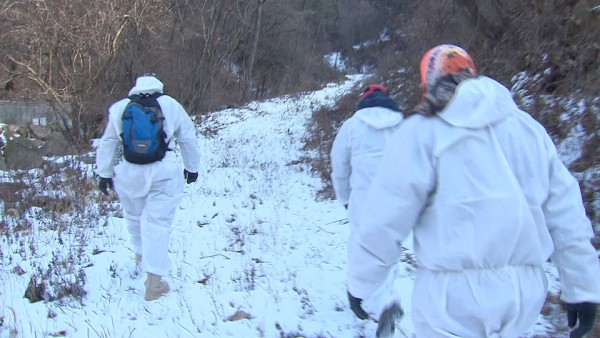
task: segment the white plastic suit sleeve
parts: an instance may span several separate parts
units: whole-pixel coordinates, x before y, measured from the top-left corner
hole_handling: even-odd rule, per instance
[[[111,178],[114,176],[113,168],[116,161],[117,160],[118,150],[121,144],[121,140],[118,132],[112,123],[107,123],[105,130],[99,142],[96,154],[96,162],[97,166],[95,171],[100,177]]]
[[[348,204],[350,196],[351,190],[350,184],[351,166],[350,131],[348,124],[344,123],[339,130],[334,140],[330,154],[332,171],[331,175],[332,183],[337,200],[344,205]]]
[[[557,266],[562,284],[562,290],[561,299],[565,302],[570,303],[589,302],[600,303],[600,265],[596,251],[590,242],[594,235],[590,222],[586,216],[578,183],[557,156],[556,148],[548,136],[546,142],[550,159],[550,178],[549,195],[543,206],[543,210],[547,225],[555,246],[555,250],[551,258],[552,262]]]
[[[356,241],[350,245],[348,271],[350,292],[357,297],[365,299],[369,298],[385,280],[389,270],[401,256],[401,243],[408,235],[416,223],[435,185],[435,176],[433,160],[428,154],[432,151],[425,149],[427,143],[418,141],[419,134],[406,129],[395,134],[383,158],[378,171],[369,190],[364,208],[361,213]],[[405,163],[407,158],[411,159],[410,163]],[[393,145],[403,145],[397,148]]]

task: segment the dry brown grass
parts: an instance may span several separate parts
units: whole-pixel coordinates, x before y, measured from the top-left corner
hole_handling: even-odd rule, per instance
[[[336,102],[336,106],[332,108],[322,108],[313,112],[309,123],[311,130],[307,139],[304,140],[304,145],[303,150],[312,150],[317,152],[316,158],[305,158],[301,160],[309,164],[313,173],[320,177],[324,183],[324,187],[318,192],[318,198],[323,200],[335,198],[330,177],[331,172],[330,159],[330,155],[331,147],[336,135],[337,131],[343,122],[354,114],[360,93],[360,87],[343,96]]]
[[[600,15],[589,12],[577,12],[578,6],[591,4],[587,0],[568,0],[532,1],[510,0],[503,2],[477,2],[481,4],[499,3],[506,6],[504,14],[509,18],[499,35],[485,34],[469,20],[459,4],[473,1],[428,0],[410,3],[397,18],[397,27],[392,27],[389,31],[401,31],[403,34],[392,34],[391,41],[381,49],[385,55],[378,55],[375,69],[390,89],[391,94],[405,114],[409,114],[420,96],[418,65],[424,52],[434,46],[443,43],[451,43],[464,47],[473,56],[481,74],[494,78],[510,88],[515,75],[524,72],[537,78],[525,84],[524,89],[531,93],[531,104],[526,106],[517,98],[517,102],[544,126],[557,144],[565,138],[573,126],[580,122],[587,135],[582,151],[582,156],[571,165],[570,170],[576,173],[583,173],[600,165],[600,136],[598,132],[600,109],[597,97],[600,89],[600,49],[597,38],[600,34]],[[347,108],[314,112],[313,117],[313,135],[306,141],[306,147],[318,150],[319,157],[313,162],[313,168],[327,184],[320,197],[333,198],[329,176],[330,172],[328,152],[337,129],[352,110],[353,103],[349,95],[341,105]],[[580,184],[587,213],[593,224],[600,225],[600,212],[593,206],[600,193],[600,175],[581,175]],[[557,335],[564,336],[568,332],[566,313],[556,295],[549,295],[542,312],[551,321]],[[563,119],[564,107],[545,101],[545,95],[559,99],[574,99],[586,101],[586,110],[582,117]],[[593,330],[588,337],[600,337],[600,312]],[[595,247],[600,249],[600,233],[593,241]]]
[[[20,192],[24,190],[28,185],[19,178],[21,177],[15,177],[14,181],[10,182],[4,182],[0,183],[0,198],[4,203],[4,207],[5,213],[10,210],[14,210],[18,211],[18,214],[22,214],[21,205],[23,199]]]
[[[600,337],[600,313],[597,313],[595,324],[592,330],[588,335],[588,337],[592,338],[597,337],[595,338]]]
[[[465,0],[456,1],[444,0],[426,0],[407,5],[404,11],[398,15],[395,29],[404,32],[398,36],[392,36],[391,48],[386,50],[396,60],[395,64],[380,68],[382,76],[389,81],[392,95],[407,114],[417,102],[420,93],[419,84],[418,64],[425,51],[438,44],[449,43],[464,47],[473,57],[481,74],[493,77],[511,89],[513,77],[523,71],[532,78],[521,88],[530,94],[527,105],[517,96],[517,103],[541,123],[547,130],[557,145],[566,138],[574,125],[580,123],[587,134],[581,157],[568,168],[575,173],[593,172],[600,163],[600,135],[597,130],[600,123],[600,103],[598,99],[600,88],[600,48],[597,38],[600,34],[600,12],[591,12],[592,2],[584,0],[551,0],[542,2],[530,0],[485,1]],[[594,208],[600,195],[600,179],[597,174],[585,174],[580,182],[588,216],[596,226],[600,226],[600,211]],[[585,112],[583,116],[573,116],[564,120],[565,106],[546,101],[547,97],[585,102]],[[482,16],[479,21],[473,20],[472,13],[473,8]],[[505,17],[505,24],[493,26],[501,17]],[[600,243],[599,233],[595,243]]]
[[[80,170],[82,162],[70,160],[60,163],[47,163],[39,170],[35,170],[11,173],[12,181],[0,184],[4,212],[0,219],[0,233],[10,248],[17,248],[10,251],[11,258],[18,256],[30,263],[26,272],[18,266],[13,267],[13,272],[21,275],[27,272],[30,281],[23,295],[32,302],[60,300],[67,298],[81,301],[86,294],[85,287],[86,277],[81,262],[85,260],[85,243],[89,235],[86,231],[98,221],[98,212],[94,207],[90,208],[90,201],[97,193],[96,186],[97,182],[90,173]],[[49,243],[47,247],[40,247],[39,234],[46,231],[55,232],[56,247]],[[50,263],[43,263],[44,257],[39,255],[46,252],[52,255]],[[114,212],[114,206],[104,205],[100,212]],[[9,254],[1,249],[0,257]]]

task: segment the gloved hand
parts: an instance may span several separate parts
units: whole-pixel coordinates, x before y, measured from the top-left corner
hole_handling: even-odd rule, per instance
[[[360,319],[364,320],[369,318],[369,316],[366,312],[362,307],[362,299],[358,298],[355,297],[348,292],[347,293],[350,305],[350,307],[354,314]]]
[[[585,336],[593,328],[595,320],[597,309],[597,304],[586,302],[581,302],[583,303],[566,304],[567,312],[568,325],[571,329],[578,323],[577,328],[571,331],[570,338],[580,338]]]
[[[394,337],[396,322],[402,319],[404,315],[404,312],[400,304],[394,302],[383,311],[379,320],[378,325],[376,332],[376,338]]]
[[[198,177],[198,173],[192,173],[184,169],[183,175],[184,173],[184,179],[186,179],[187,185],[196,181]]]
[[[112,178],[106,178],[100,177],[99,180],[99,189],[103,194],[108,195],[108,189],[114,190],[114,186]]]
[[[344,204],[345,209],[347,210],[348,208],[348,204]]]

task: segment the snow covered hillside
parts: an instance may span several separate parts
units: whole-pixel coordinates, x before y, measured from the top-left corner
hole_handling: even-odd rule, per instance
[[[349,76],[344,83],[329,85],[319,91],[252,103],[243,107],[216,112],[197,122],[201,154],[201,168],[198,182],[188,185],[174,224],[170,244],[171,273],[167,278],[173,291],[155,302],[143,301],[143,277],[136,278],[131,275],[134,254],[129,244],[127,231],[114,195],[109,200],[95,191],[83,197],[86,211],[68,218],[55,218],[50,222],[39,207],[23,216],[31,227],[19,232],[16,219],[6,223],[13,227],[3,230],[0,257],[0,337],[324,337],[375,337],[376,323],[356,319],[348,307],[346,296],[346,241],[349,231],[344,208],[335,201],[316,201],[316,193],[323,184],[300,159],[311,155],[301,150],[312,111],[335,103],[337,97],[346,93],[362,81],[363,76]],[[395,337],[412,337],[410,299],[414,265],[409,242],[405,256],[396,269],[406,314]],[[78,193],[77,189],[65,192],[63,188],[68,172],[62,170],[55,178],[60,184],[52,183],[37,170],[26,175],[28,184],[55,187],[47,195],[63,197]],[[526,337],[544,337],[553,329],[556,309],[548,309]],[[93,184],[92,164],[66,159],[77,174]],[[79,293],[71,288],[67,294],[79,294],[79,298],[62,297],[48,286],[62,284],[84,287]],[[47,300],[31,303],[24,295],[31,287],[32,279],[47,290],[36,290]],[[551,289],[556,292],[555,270],[549,265]],[[60,279],[45,284],[36,277]],[[10,173],[4,173],[3,180],[14,179]],[[65,268],[49,267],[61,263]]]

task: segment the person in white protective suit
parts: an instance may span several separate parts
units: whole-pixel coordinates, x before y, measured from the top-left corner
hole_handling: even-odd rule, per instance
[[[98,145],[96,156],[96,173],[100,178],[99,188],[104,194],[108,195],[108,188],[114,188],[119,198],[135,252],[136,261],[147,274],[145,300],[154,300],[169,292],[169,284],[161,278],[169,274],[168,248],[170,232],[175,213],[183,194],[184,180],[189,184],[197,180],[199,165],[199,150],[194,123],[180,103],[168,95],[161,95],[157,99],[164,117],[163,126],[169,150],[175,149],[175,137],[183,159],[183,167],[175,151],[167,151],[162,160],[147,164],[133,164],[124,159],[116,165],[121,147],[122,115],[130,99],[126,97],[110,106],[108,114],[108,123]],[[144,74],[136,79],[136,83],[129,92],[129,96],[159,93],[163,93],[163,83],[153,74]]]
[[[401,255],[400,244],[412,230],[415,253],[419,264],[414,283],[412,307],[413,326],[417,337],[519,337],[535,323],[547,295],[547,280],[542,264],[549,259],[558,269],[562,288],[560,298],[566,305],[570,337],[583,337],[593,326],[600,297],[600,266],[597,253],[591,243],[594,234],[589,220],[586,216],[578,183],[559,159],[555,145],[543,127],[515,104],[508,89],[491,78],[478,75],[472,59],[462,48],[451,45],[440,45],[428,51],[421,61],[422,98],[414,113],[406,119],[390,143],[369,191],[359,221],[357,239],[349,249],[349,291],[358,298],[368,298],[383,281],[389,268]],[[394,326],[393,316],[379,326]]]
[[[403,116],[400,112],[396,102],[389,96],[387,87],[379,84],[371,84],[365,89],[357,106],[357,111],[343,123],[335,137],[330,154],[332,171],[331,176],[333,187],[337,200],[347,208],[350,222],[352,228],[349,242],[353,241],[357,225],[358,213],[364,202],[369,185],[379,162],[392,135],[398,128],[403,120]],[[377,299],[382,297],[375,297],[371,300],[367,300],[366,312],[362,305],[363,300],[359,299],[348,293],[349,302],[352,310],[359,319],[368,319],[367,311],[374,313],[377,319],[380,313]],[[381,288],[384,295],[392,291],[393,285],[387,285]]]

